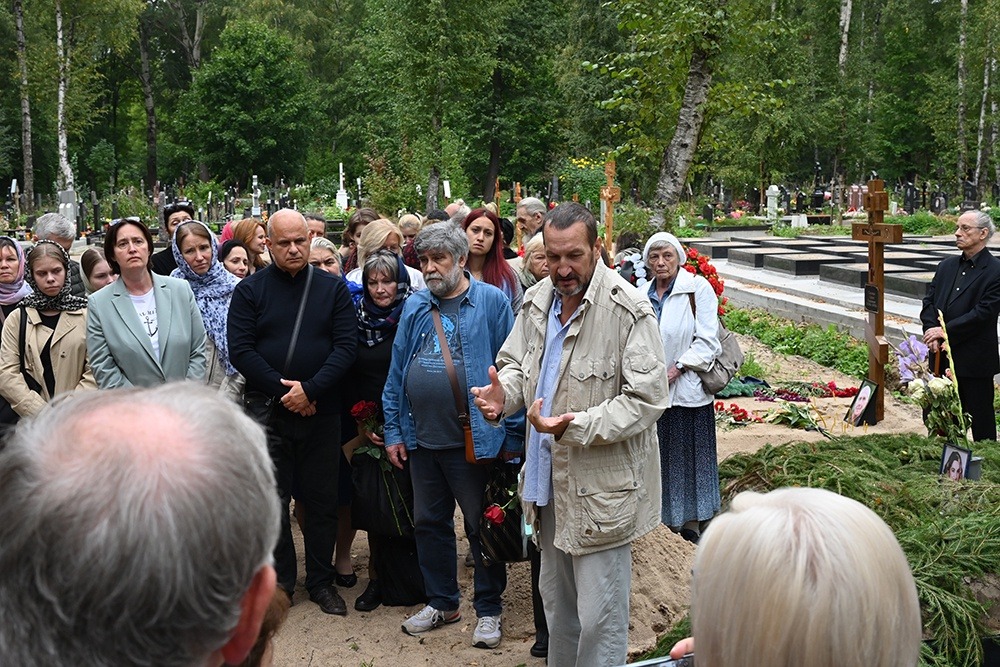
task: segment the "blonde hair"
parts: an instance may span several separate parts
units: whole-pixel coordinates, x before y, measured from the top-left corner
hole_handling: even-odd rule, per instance
[[[405,214],[399,218],[398,223],[400,230],[412,229],[417,232],[422,228],[421,219],[417,216],[413,214]]]
[[[365,225],[357,242],[357,259],[359,267],[363,267],[367,257],[381,248],[391,233],[396,235],[400,246],[402,246],[404,239],[401,231],[398,226],[386,219],[379,219]]]
[[[764,665],[807,665],[814,667],[914,667],[918,661],[921,639],[921,619],[915,584],[903,551],[888,526],[870,509],[853,500],[822,489],[788,488],[761,494],[746,491],[735,498],[729,511],[716,518],[702,536],[694,564],[691,615],[699,667],[736,667]]]
[[[545,249],[544,244],[544,237],[540,234],[535,234],[524,244],[524,257],[527,258],[533,253],[539,251],[544,252]]]

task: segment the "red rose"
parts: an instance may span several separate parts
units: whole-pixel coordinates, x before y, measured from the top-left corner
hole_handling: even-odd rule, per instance
[[[505,510],[495,503],[486,508],[483,515],[488,521],[496,525],[500,525],[504,523],[505,517]]]
[[[361,422],[371,418],[376,415],[378,407],[374,401],[360,401],[352,407],[351,412],[352,417],[357,421]]]

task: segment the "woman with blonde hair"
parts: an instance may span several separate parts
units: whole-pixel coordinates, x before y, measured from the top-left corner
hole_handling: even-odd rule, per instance
[[[402,256],[403,235],[399,228],[389,220],[379,219],[365,225],[357,239],[356,249],[358,265],[363,267],[368,257],[380,250],[387,250],[397,255]],[[423,276],[421,272],[411,267],[406,267],[413,290],[419,290],[425,287]],[[362,268],[356,268],[345,275],[347,280],[358,284],[362,283]]]
[[[694,649],[697,667],[756,667],[760,665],[807,665],[811,667],[916,667],[922,638],[920,609],[915,584],[906,557],[891,530],[873,511],[858,502],[821,488],[783,488],[764,494],[746,492],[734,497],[729,511],[717,517],[705,531],[696,553],[693,569],[691,616],[693,637],[678,643],[670,652],[676,658]]]
[[[523,289],[526,290],[544,278],[549,275],[545,251],[544,240],[541,234],[534,234],[524,246],[524,255],[516,272]]]
[[[261,221],[254,218],[247,218],[240,221],[233,226],[233,239],[240,241],[247,250],[249,257],[249,275],[271,263],[265,242],[267,235],[266,226]]]
[[[36,414],[56,395],[76,390],[97,388],[87,357],[86,339],[87,299],[70,294],[69,276],[70,256],[58,243],[42,240],[28,253],[26,281],[34,290],[4,322],[0,350],[0,393],[18,415],[25,417]]]

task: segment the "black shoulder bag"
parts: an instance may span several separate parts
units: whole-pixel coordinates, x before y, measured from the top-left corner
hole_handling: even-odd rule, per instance
[[[26,326],[27,316],[25,307],[21,305],[19,309],[21,316],[19,326],[18,347],[19,369],[26,384],[30,390],[42,395],[42,387],[26,370],[24,358],[26,349]],[[17,424],[21,416],[15,411],[6,398],[0,397],[0,428],[10,428]]]

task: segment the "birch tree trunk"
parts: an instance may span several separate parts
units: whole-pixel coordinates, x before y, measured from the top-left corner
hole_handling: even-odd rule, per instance
[[[848,54],[848,39],[849,35],[852,11],[852,0],[842,0],[841,4],[840,23],[840,44],[838,60],[838,68],[840,76],[843,77],[845,73]]]
[[[705,49],[697,45],[692,53],[683,100],[674,134],[663,155],[654,203],[655,220],[662,221],[663,209],[676,204],[679,200],[696,150],[704,119],[705,107],[713,75],[711,54]]]
[[[998,107],[996,96],[991,96],[991,114],[990,112],[991,121],[990,154],[997,157],[998,129],[997,121]],[[995,160],[994,185],[1000,188],[1000,160]],[[997,61],[995,56],[990,59],[990,63],[991,77],[995,80]]]
[[[20,80],[20,93],[22,128],[23,184],[22,191],[27,202],[26,208],[31,209],[34,205],[34,180],[32,146],[31,114],[28,84],[27,56],[23,20],[23,7],[22,0],[14,0],[13,7],[16,29],[17,56]]]
[[[188,14],[181,0],[172,0],[167,3],[176,13],[180,30],[178,39],[184,51],[185,57],[192,74],[200,67],[201,53],[201,48],[204,26],[204,0],[198,0],[195,4],[195,24],[192,32],[188,26]]]
[[[957,162],[957,176],[960,183],[966,176],[967,151],[965,133],[965,116],[966,110],[965,95],[966,66],[965,61],[967,37],[966,33],[968,8],[968,0],[961,0],[958,59],[957,86],[957,94],[958,102],[956,135],[958,151]]]
[[[985,190],[982,181],[986,164],[987,153],[984,138],[986,127],[987,104],[990,91],[990,77],[991,71],[990,67],[993,60],[993,48],[992,41],[987,33],[987,45],[983,68],[983,85],[977,134],[977,147],[976,164],[973,181],[977,187],[978,196],[981,200]]]
[[[440,178],[440,172],[436,165],[431,167],[429,175],[428,186],[425,203],[426,209],[425,214],[438,208],[438,193]]]
[[[140,18],[139,33],[140,73],[140,80],[143,93],[146,116],[146,182],[151,187],[157,182],[157,134],[155,104],[153,95],[152,76],[149,55],[149,28]]]
[[[69,73],[68,50],[65,43],[63,27],[63,14],[60,0],[56,0],[55,7],[57,60],[58,64],[57,126],[58,155],[60,172],[59,181],[60,190],[74,190],[74,177],[68,159],[68,149],[66,115],[66,95],[69,84]]]

